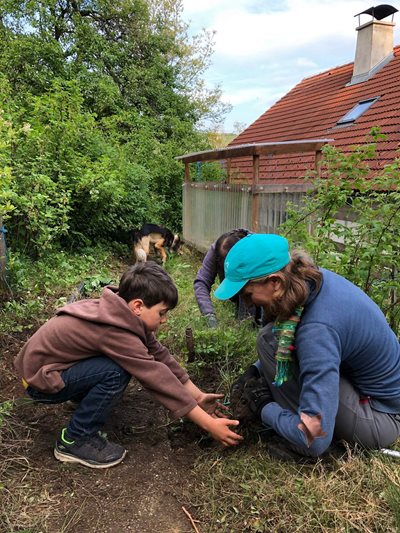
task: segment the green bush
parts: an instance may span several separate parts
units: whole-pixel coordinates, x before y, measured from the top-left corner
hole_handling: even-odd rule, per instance
[[[400,259],[400,192],[398,188],[400,177],[400,168],[398,159],[378,172],[371,171],[370,164],[376,153],[376,142],[355,149],[346,155],[330,145],[324,148],[323,172],[321,178],[312,180],[313,188],[307,196],[301,208],[289,206],[288,218],[278,231],[288,237],[293,246],[298,246],[308,251],[319,266],[331,269],[349,279],[363,290],[381,307],[394,331],[400,333],[400,306],[398,300],[400,289],[400,279],[398,274]],[[381,137],[375,131],[374,135],[377,140]],[[347,223],[340,222],[347,217]]]

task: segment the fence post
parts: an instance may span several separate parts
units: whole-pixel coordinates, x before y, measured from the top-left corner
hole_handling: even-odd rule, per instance
[[[252,231],[256,233],[259,229],[259,197],[257,189],[257,186],[259,182],[259,176],[260,156],[256,154],[257,155],[253,155],[253,169],[252,192],[251,190],[252,198]]]
[[[231,181],[231,158],[228,158],[227,161],[227,167],[226,165],[227,170],[226,183],[228,183],[228,185]]]
[[[316,175],[319,179],[320,175],[321,167],[322,156],[322,152],[321,150],[317,150],[315,153],[315,169]]]

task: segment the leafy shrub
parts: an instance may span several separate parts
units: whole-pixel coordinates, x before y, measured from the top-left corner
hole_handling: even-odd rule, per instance
[[[397,159],[390,165],[385,166],[380,172],[372,172],[369,165],[376,152],[376,142],[356,148],[349,154],[345,154],[330,145],[324,148],[323,172],[321,178],[313,180],[314,189],[307,195],[302,208],[292,207],[288,209],[289,215],[287,221],[280,227],[280,232],[289,238],[293,245],[305,248],[319,266],[331,269],[349,279],[367,293],[381,307],[394,331],[400,331],[400,307],[397,296],[400,290],[400,279],[398,275],[400,256],[400,193],[398,186],[400,175],[400,163]]]

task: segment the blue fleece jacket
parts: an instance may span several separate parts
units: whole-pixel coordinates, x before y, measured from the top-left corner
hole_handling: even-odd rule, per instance
[[[312,292],[306,302],[301,320],[296,332],[295,343],[300,372],[300,390],[299,408],[297,413],[282,408],[275,402],[266,405],[262,411],[262,421],[292,443],[314,455],[319,455],[327,449],[332,440],[339,399],[339,374],[343,375],[359,390],[361,395],[370,396],[372,409],[389,413],[400,413],[400,345],[394,333],[390,328],[380,308],[360,289],[344,278],[332,272],[322,269],[323,283],[318,293]],[[300,422],[300,412],[312,416],[321,415],[322,428],[327,436],[316,438],[308,449],[305,433],[297,427]]]

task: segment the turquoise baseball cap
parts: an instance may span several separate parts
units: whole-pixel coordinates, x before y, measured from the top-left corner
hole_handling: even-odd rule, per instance
[[[239,292],[248,281],[272,274],[280,270],[288,264],[290,260],[289,247],[287,239],[275,234],[250,234],[237,242],[228,253],[224,262],[225,278],[219,287],[215,290],[214,294],[218,299],[223,300],[229,299]]]

